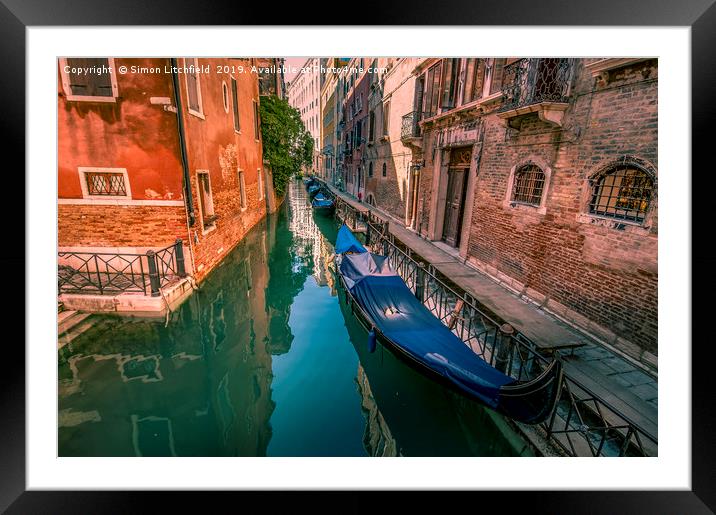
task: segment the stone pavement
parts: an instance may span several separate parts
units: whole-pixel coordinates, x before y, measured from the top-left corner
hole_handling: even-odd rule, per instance
[[[339,191],[330,185],[326,185],[332,193],[354,208],[364,212],[368,210],[389,223],[389,230],[396,238],[423,258],[470,295],[487,310],[511,325],[545,351],[559,350],[565,362],[565,371],[568,376],[600,397],[652,436],[658,438],[658,379],[642,365],[610,348],[604,346],[594,339],[547,312],[535,304],[502,286],[486,275],[465,263],[457,256],[442,249],[434,243],[405,228],[402,223],[381,209],[359,202],[351,195]]]

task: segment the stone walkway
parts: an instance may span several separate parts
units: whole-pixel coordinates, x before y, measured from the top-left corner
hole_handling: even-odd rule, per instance
[[[389,230],[396,238],[427,261],[499,318],[509,323],[545,351],[559,350],[564,359],[566,373],[571,379],[597,395],[651,435],[658,439],[658,379],[641,365],[611,349],[607,348],[592,338],[548,313],[535,304],[521,297],[497,283],[490,277],[464,263],[457,257],[406,228],[396,219],[382,210],[358,201],[352,196],[326,185],[332,193],[357,210],[365,212],[370,211],[389,223]]]

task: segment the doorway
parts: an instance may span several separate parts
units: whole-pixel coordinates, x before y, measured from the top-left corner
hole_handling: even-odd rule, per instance
[[[450,160],[447,172],[447,184],[442,241],[453,247],[459,247],[462,230],[467,183],[472,153],[471,146],[462,148],[454,149],[450,152]]]

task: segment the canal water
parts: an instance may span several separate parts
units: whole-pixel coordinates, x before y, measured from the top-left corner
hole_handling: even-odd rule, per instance
[[[367,351],[367,333],[353,317],[329,268],[338,225],[334,220],[313,214],[302,183],[291,183],[286,202],[278,212],[259,223],[204,282],[167,320],[94,315],[92,327],[59,351],[58,447],[60,456],[500,456],[532,455],[528,447],[501,416],[436,384],[399,361],[379,344],[374,354]]]

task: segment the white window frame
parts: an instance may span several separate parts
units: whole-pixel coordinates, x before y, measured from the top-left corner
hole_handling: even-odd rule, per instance
[[[128,174],[126,168],[91,167],[78,167],[78,170],[83,197],[84,199],[99,200],[132,200],[132,195]],[[86,177],[86,172],[97,173],[122,173],[124,179],[127,196],[117,195],[91,195],[87,184]]]
[[[238,80],[234,75],[230,75],[231,85],[228,89],[231,105],[230,111],[232,118],[232,126],[235,134],[242,134],[241,117],[239,107],[239,91]],[[234,114],[233,110],[234,106],[233,93],[233,86],[234,82],[236,85],[236,120],[234,120]],[[238,121],[239,128],[238,131],[235,127]]]
[[[248,203],[246,190],[245,175],[244,170],[238,168],[237,173],[237,181],[239,186],[240,198],[241,212],[245,211],[248,207]]]
[[[229,88],[226,82],[227,81],[222,81],[222,98],[224,109],[227,114],[230,112],[230,94]]]
[[[60,70],[63,88],[67,102],[68,101],[103,102],[115,103],[118,95],[118,88],[116,75],[113,71],[115,70],[115,58],[108,58],[108,66],[112,71],[110,75],[112,87],[112,96],[101,96],[79,95],[74,95],[70,86],[69,74],[64,70],[67,66],[67,58],[60,58]]]
[[[203,213],[204,211],[203,199],[201,193],[201,189],[199,176],[203,174],[207,174],[208,180],[212,215],[216,217],[213,200],[213,188],[211,184],[211,176],[208,169],[196,169],[197,192],[199,199],[199,211],[202,233],[204,235],[216,229],[217,223],[215,219],[210,226],[206,227],[204,223]]]
[[[507,210],[515,209],[524,212],[530,212],[541,215],[545,215],[547,211],[547,200],[551,183],[552,169],[539,159],[531,159],[519,163],[511,168],[507,184],[507,188],[503,202],[503,208]],[[513,201],[512,198],[515,180],[515,175],[517,171],[528,165],[533,165],[538,167],[544,175],[545,179],[539,205],[529,204]]]
[[[259,201],[263,201],[265,197],[264,187],[263,174],[263,169],[258,167],[257,171],[258,193],[258,199]]]
[[[203,103],[201,91],[201,85],[200,74],[196,72],[197,86],[197,98],[200,111],[196,111],[191,108],[189,104],[189,96],[188,75],[188,71],[185,75],[185,84],[187,99],[187,109],[189,113],[205,121],[205,116],[203,112]],[[198,69],[198,58],[184,58],[184,64],[187,69],[192,63]]]
[[[252,99],[254,106],[254,121],[255,141],[259,142],[261,137],[261,128],[259,116],[259,103],[257,99]]]

